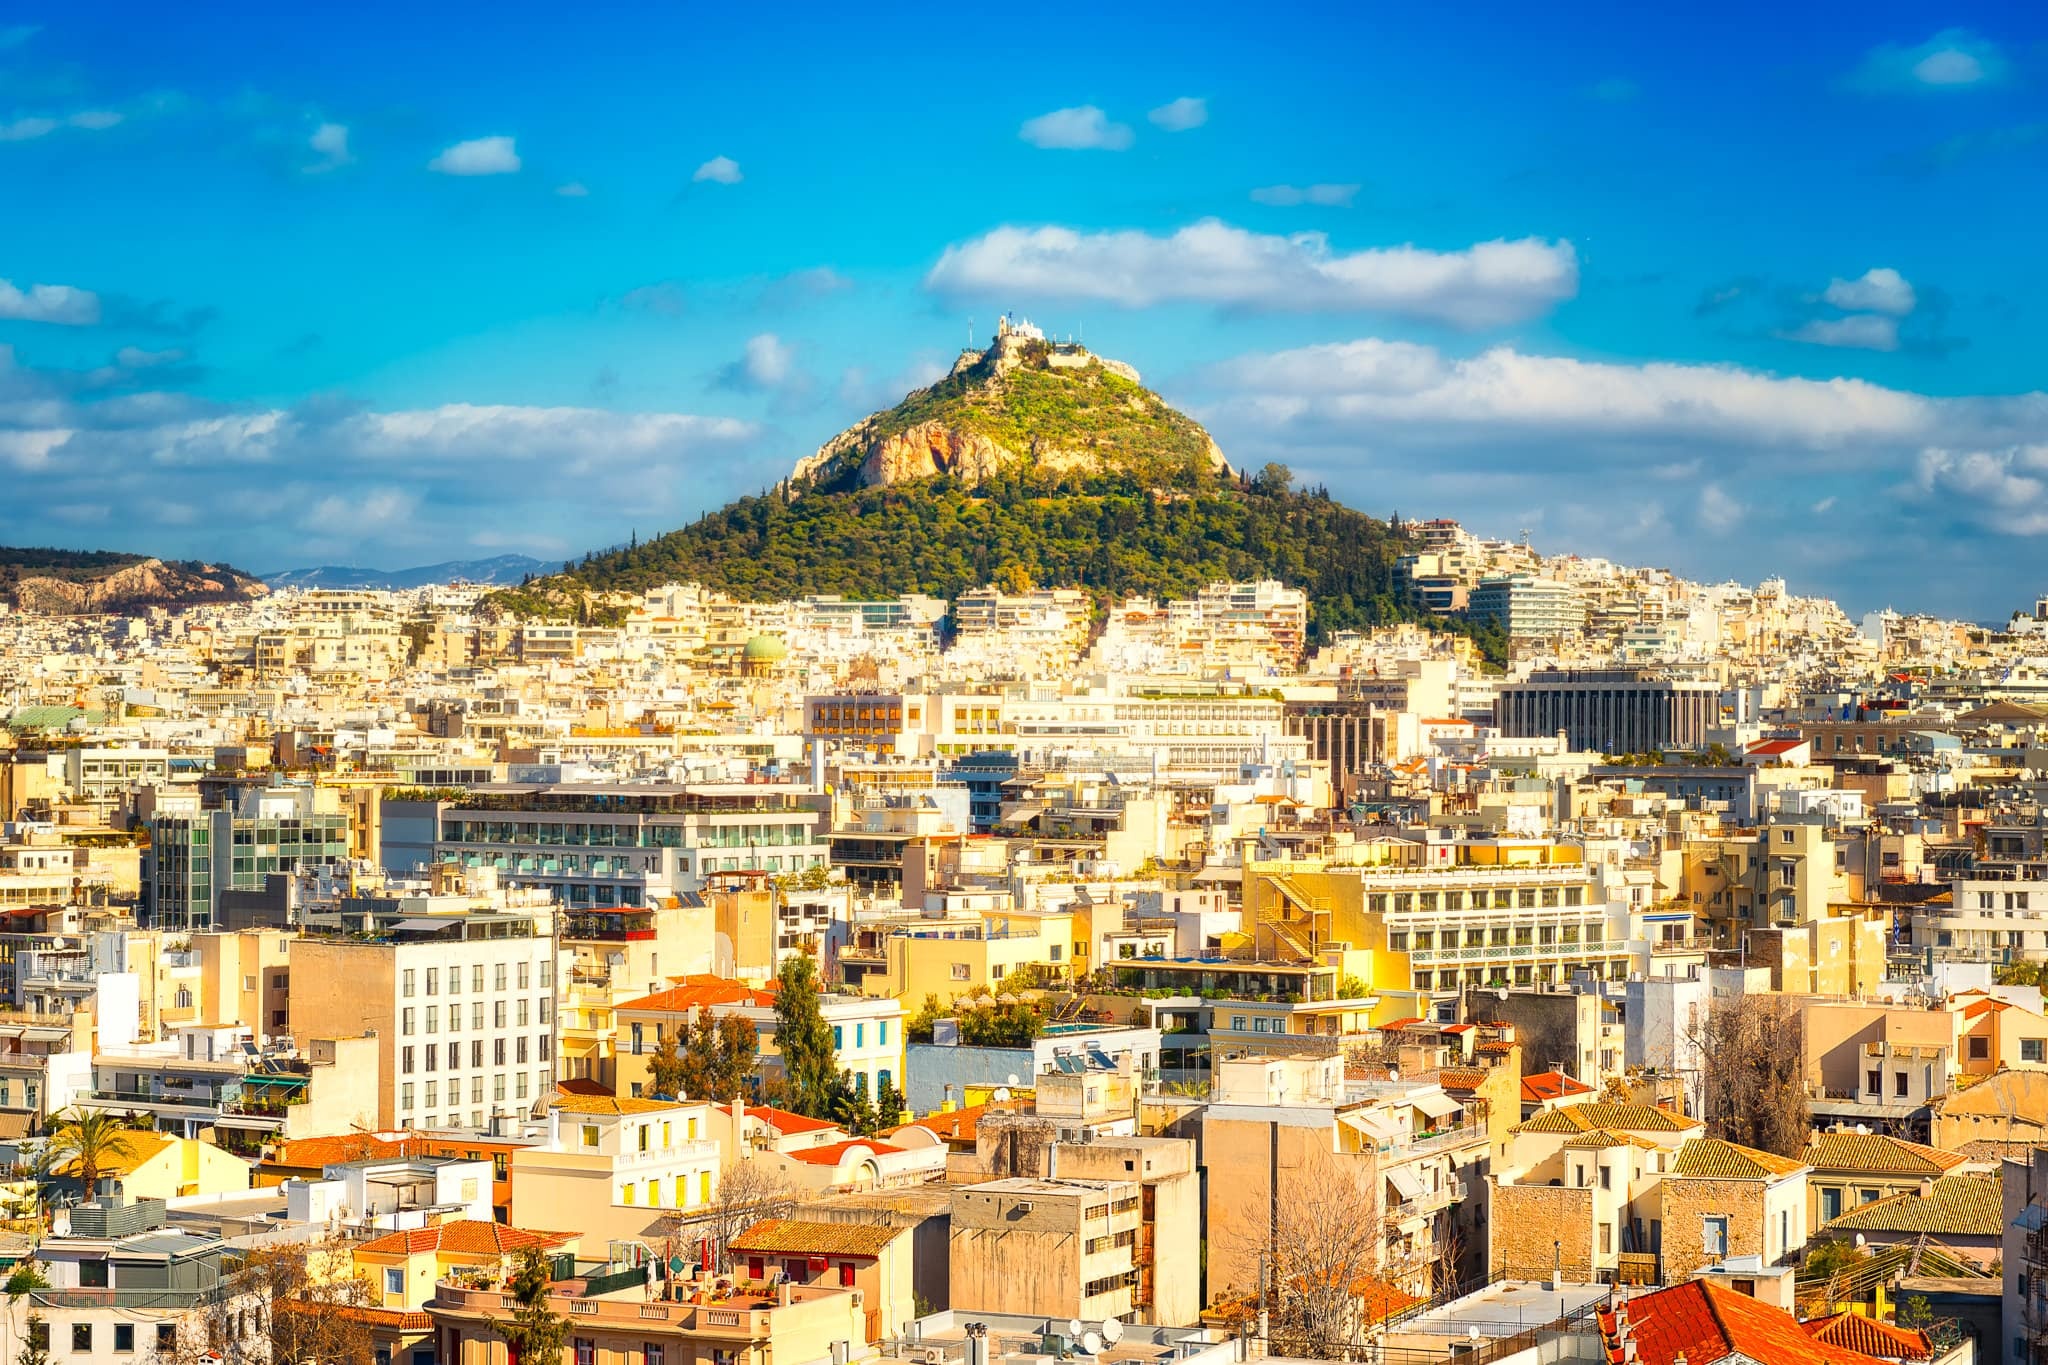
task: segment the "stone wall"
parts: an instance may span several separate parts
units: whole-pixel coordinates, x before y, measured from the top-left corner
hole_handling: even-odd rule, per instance
[[[1765,1184],[1757,1180],[1666,1177],[1660,1187],[1662,1211],[1662,1265],[1665,1284],[1675,1284],[1690,1278],[1695,1270],[1730,1256],[1765,1255]],[[1711,1216],[1727,1217],[1727,1245],[1724,1255],[1709,1254],[1703,1248],[1704,1220]]]
[[[1543,1185],[1496,1185],[1491,1192],[1489,1266],[1495,1274],[1524,1279],[1541,1279],[1560,1266],[1567,1281],[1586,1282],[1593,1280],[1594,1193],[1593,1189]]]

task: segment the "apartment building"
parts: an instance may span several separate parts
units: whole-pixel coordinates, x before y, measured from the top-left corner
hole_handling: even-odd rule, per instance
[[[164,929],[209,929],[220,921],[221,897],[227,891],[261,891],[267,877],[310,867],[337,866],[348,858],[349,822],[330,789],[304,786],[248,789],[230,808],[157,816],[149,821],[150,847],[145,870],[145,911],[151,923]]]
[[[1586,608],[1580,592],[1569,584],[1524,573],[1483,576],[1470,590],[1467,610],[1474,619],[1495,621],[1513,638],[1556,638],[1576,634],[1585,626]]]
[[[702,892],[717,873],[784,874],[828,866],[829,848],[824,835],[824,799],[806,787],[773,783],[496,784],[474,789],[456,801],[384,801],[382,813],[384,866],[399,874],[432,863],[454,861],[468,867],[495,868],[508,885],[545,888],[569,910],[650,905]]]
[[[572,1228],[593,1241],[658,1238],[673,1232],[676,1218],[686,1219],[715,1200],[721,1166],[720,1146],[713,1136],[709,1103],[563,1094],[551,1101],[547,1141],[517,1148],[511,1155],[512,1220],[525,1228]]]
[[[1581,970],[1605,980],[1625,981],[1631,964],[1627,911],[1608,904],[1597,875],[1577,845],[1541,840],[1470,840],[1436,844],[1396,843],[1345,851],[1356,863],[1320,858],[1247,860],[1244,879],[1244,922],[1261,959],[1310,962],[1343,953],[1345,969],[1365,980],[1391,1004],[1408,1004],[1416,1014],[1434,1009],[1445,1017],[1464,988],[1560,984]]]
[[[952,1306],[957,1310],[1043,1315],[1059,1322],[1076,1318],[1092,1323],[1131,1315],[1139,1276],[1136,1258],[1142,1215],[1141,1185],[1132,1181],[1040,1179],[1017,1177],[955,1188],[949,1237],[949,1278]]]
[[[422,882],[393,882],[376,891],[338,898],[327,908],[306,910],[308,934],[292,947],[291,1032],[296,1036],[350,1036],[375,1032],[380,1099],[376,1127],[482,1127],[490,1114],[523,1109],[553,1090],[556,1077],[556,995],[559,968],[553,904],[544,892],[503,889],[492,869],[465,869],[444,863]]]

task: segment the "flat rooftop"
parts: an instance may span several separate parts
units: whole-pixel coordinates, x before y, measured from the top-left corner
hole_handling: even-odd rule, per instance
[[[1552,1291],[1545,1282],[1502,1281],[1400,1323],[1389,1335],[1390,1344],[1406,1338],[1417,1337],[1470,1340],[1474,1329],[1482,1339],[1504,1338],[1541,1327],[1607,1298],[1611,1292],[1608,1286],[1569,1284]]]

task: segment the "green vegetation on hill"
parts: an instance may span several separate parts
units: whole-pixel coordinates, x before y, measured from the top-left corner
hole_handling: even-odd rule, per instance
[[[10,580],[26,577],[45,577],[77,582],[90,581],[113,571],[144,562],[145,556],[112,551],[82,551],[45,547],[0,547],[0,576]]]
[[[928,422],[985,436],[1019,456],[1030,456],[1035,442],[1039,449],[1099,453],[1123,471],[1154,485],[1184,475],[1209,473],[1211,443],[1205,430],[1138,383],[1094,361],[1077,368],[1048,368],[1046,343],[1036,342],[1023,346],[1022,363],[997,375],[985,364],[951,374],[856,427],[864,440],[896,434]],[[863,452],[858,446],[839,470],[824,470],[820,489],[846,488]]]
[[[665,536],[585,560],[567,572],[494,595],[493,603],[510,614],[601,617],[589,608],[594,595],[643,591],[669,582],[694,581],[743,600],[772,601],[830,592],[861,599],[920,592],[947,598],[990,583],[1016,590],[1031,585],[1083,587],[1105,602],[1131,594],[1186,598],[1213,581],[1275,578],[1310,592],[1313,634],[1320,640],[1339,630],[1416,618],[1392,593],[1392,565],[1411,545],[1386,523],[1337,504],[1322,490],[1296,491],[1278,466],[1247,482],[1185,469],[1163,488],[1123,470],[1058,473],[1041,469],[1007,470],[969,490],[946,478],[791,498],[779,491],[741,499]],[[1491,657],[1499,657],[1506,643],[1486,631],[1474,633]]]

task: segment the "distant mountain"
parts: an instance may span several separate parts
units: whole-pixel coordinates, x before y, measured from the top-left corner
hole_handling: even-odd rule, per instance
[[[228,566],[195,561],[173,561],[122,552],[0,547],[0,602],[28,613],[63,615],[92,614],[130,614],[157,607],[174,608],[210,603],[244,602],[267,594],[264,583]]]
[[[346,566],[326,566],[288,570],[265,575],[265,580],[272,589],[351,589],[398,590],[457,581],[498,586],[518,583],[530,574],[539,574],[557,566],[528,556],[504,555],[482,560],[452,561],[398,570],[385,570]]]

